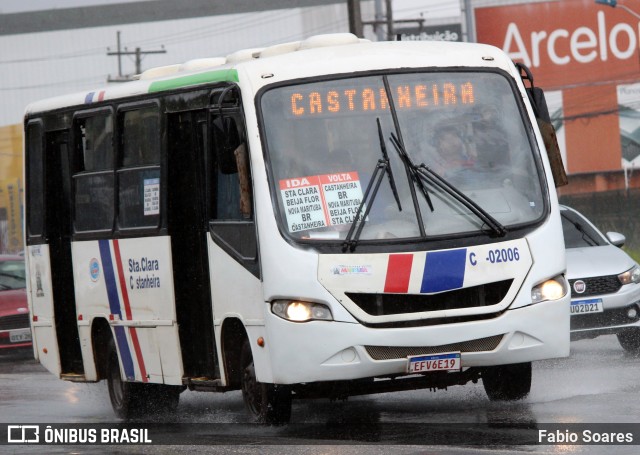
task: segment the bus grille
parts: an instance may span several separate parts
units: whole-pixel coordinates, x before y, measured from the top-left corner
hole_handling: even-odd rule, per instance
[[[605,276],[585,278],[581,279],[585,284],[585,291],[582,293],[576,293],[573,286],[575,282],[580,279],[576,279],[568,280],[571,287],[571,294],[573,298],[576,298],[595,295],[609,294],[616,293],[621,287],[622,285],[616,274],[615,275]]]
[[[30,327],[29,313],[25,314],[18,314],[2,317],[0,317],[0,330],[8,330],[26,328]]]
[[[346,292],[347,296],[366,313],[377,316],[446,310],[474,307],[490,306],[501,302],[505,297],[513,281],[513,279],[501,281],[434,294],[405,294],[383,293],[362,293]]]
[[[496,335],[494,336],[457,343],[435,346],[419,346],[407,347],[385,346],[364,346],[370,357],[375,360],[385,360],[400,359],[415,355],[428,354],[451,352],[475,352],[492,351],[498,346],[504,335]]]

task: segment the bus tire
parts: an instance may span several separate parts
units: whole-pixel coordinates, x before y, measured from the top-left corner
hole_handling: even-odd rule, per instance
[[[260,423],[275,425],[288,423],[291,417],[292,399],[290,387],[282,385],[269,384],[258,382],[256,377],[254,364],[249,341],[245,339],[241,353],[241,383],[243,399],[247,408],[256,421]]]
[[[640,354],[640,328],[631,328],[617,334],[617,338],[621,346],[626,352],[637,355]]]
[[[117,350],[113,338],[110,338],[107,348],[107,380],[109,396],[113,410],[117,417],[123,419],[127,419],[135,417],[141,414],[142,401],[140,384],[129,382],[122,380]]]
[[[112,407],[117,417],[124,419],[171,413],[175,412],[179,402],[179,396],[183,389],[181,386],[173,386],[161,384],[147,384],[122,381],[117,351],[113,338],[111,338],[107,348],[107,378],[109,395]]]
[[[484,368],[481,375],[484,388],[490,401],[511,401],[523,399],[529,394],[531,388],[532,376],[532,364],[530,362],[516,364],[502,365]]]

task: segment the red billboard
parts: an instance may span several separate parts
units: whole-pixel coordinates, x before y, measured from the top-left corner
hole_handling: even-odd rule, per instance
[[[623,9],[596,5],[593,0],[565,0],[481,8],[475,9],[477,42],[493,44],[505,50],[513,59],[527,64],[534,73],[539,84],[547,88],[570,86],[598,82],[609,82],[625,83],[639,78],[640,60],[638,51],[640,21]]]
[[[593,0],[565,0],[541,2],[522,2],[490,7],[475,7],[474,12],[477,42],[495,45],[507,52],[514,61],[523,62],[532,70],[536,84],[548,91],[562,91],[559,123],[563,129],[565,164],[569,173],[575,177],[569,180],[575,191],[597,191],[617,188],[623,180],[611,177],[634,160],[623,156],[621,143],[625,145],[620,127],[619,113],[621,109],[620,88],[640,81],[640,22],[634,14],[619,7],[615,8],[596,4]],[[635,5],[640,11],[640,0],[628,0],[626,5],[632,9]]]

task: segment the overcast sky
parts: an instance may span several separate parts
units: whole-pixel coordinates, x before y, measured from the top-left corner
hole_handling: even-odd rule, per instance
[[[68,8],[86,6],[91,6],[103,4],[125,3],[135,1],[152,1],[150,0],[116,0],[112,1],[104,0],[0,0],[0,14],[5,14],[21,12]]]
[[[154,1],[152,0],[42,0],[0,0],[0,14],[5,14],[21,12],[55,9],[118,3],[124,3],[136,1]],[[435,16],[454,16],[459,14],[459,0],[393,0],[394,13],[400,18],[416,14],[425,13],[432,17]]]
[[[166,21],[96,27],[91,29],[57,30],[16,35],[4,35],[0,37],[0,126],[21,123],[26,106],[33,101],[74,92],[89,91],[106,85],[108,79],[119,75],[117,57],[107,55],[107,49],[115,50],[117,32],[121,33],[122,47],[130,50],[138,47],[147,51],[164,49],[167,53],[146,55],[142,62],[143,70],[156,66],[167,65],[203,57],[224,56],[239,49],[261,47],[302,39],[314,34],[342,32],[349,30],[345,3],[323,6],[319,14],[309,14],[310,9],[297,8]],[[441,17],[460,17],[459,0],[393,0],[395,19],[424,17],[430,19]],[[105,0],[0,0],[0,14],[113,3]],[[127,56],[122,59],[123,75],[134,74],[134,58]],[[363,19],[372,19],[373,2],[363,1]],[[367,27],[368,33],[375,39],[371,27]],[[117,0],[121,3],[134,0]]]

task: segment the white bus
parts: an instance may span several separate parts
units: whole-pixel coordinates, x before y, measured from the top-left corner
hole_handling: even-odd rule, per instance
[[[293,398],[338,397],[398,390],[445,387],[481,380],[490,399],[511,400],[527,396],[531,383],[531,361],[569,355],[569,316],[563,238],[551,166],[519,69],[497,48],[476,44],[420,42],[369,42],[348,34],[336,34],[148,70],[136,81],[30,104],[25,114],[26,226],[29,295],[35,356],[49,371],[67,381],[92,382],[106,379],[115,413],[122,418],[175,407],[183,389],[221,392],[241,389],[248,408],[257,421],[279,423],[290,420]]]

